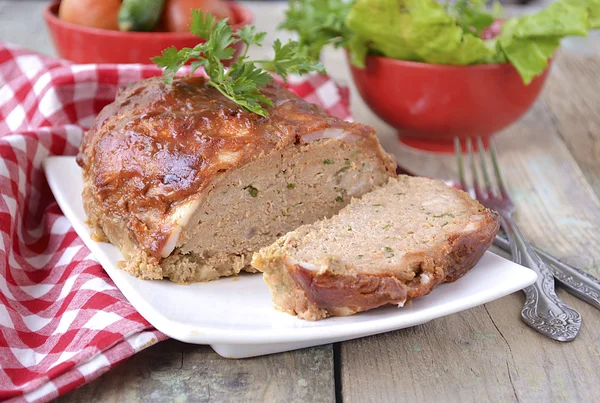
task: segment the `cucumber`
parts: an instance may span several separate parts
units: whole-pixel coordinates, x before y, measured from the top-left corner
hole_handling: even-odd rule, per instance
[[[157,24],[161,16],[165,1],[163,0],[123,0],[118,16],[119,29],[122,31],[151,31]]]

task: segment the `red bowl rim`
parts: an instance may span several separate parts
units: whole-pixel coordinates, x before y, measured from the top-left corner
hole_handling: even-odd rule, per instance
[[[450,65],[430,63],[395,59],[384,56],[368,54],[366,59],[373,59],[381,63],[395,64],[399,66],[435,70],[452,70],[456,71],[461,70],[491,70],[509,67],[513,67],[509,62],[501,63],[475,64],[476,65]],[[358,67],[351,65],[352,68],[358,68]]]
[[[79,25],[64,21],[58,18],[57,10],[61,0],[55,0],[45,7],[43,14],[44,18],[48,24],[63,26],[65,28],[91,34],[125,39],[126,38],[137,38],[139,39],[152,37],[154,38],[159,37],[166,40],[170,40],[190,38],[196,38],[196,36],[188,32],[126,32],[114,30],[103,29]],[[236,15],[240,17],[240,21],[232,26],[233,31],[236,31],[244,26],[253,22],[254,16],[251,10],[247,7],[234,1],[226,1],[233,10]]]

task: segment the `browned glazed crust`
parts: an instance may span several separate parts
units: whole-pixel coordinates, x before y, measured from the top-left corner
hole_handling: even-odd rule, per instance
[[[444,282],[453,282],[460,278],[478,262],[485,252],[491,245],[499,229],[500,223],[498,213],[492,210],[486,209],[484,222],[479,231],[470,232],[451,236],[448,240],[451,250],[447,256],[448,264],[446,269]]]
[[[328,309],[342,307],[351,307],[359,311],[371,309],[390,303],[403,301],[407,300],[407,288],[404,283],[396,278],[393,273],[363,274],[354,275],[346,274],[335,274],[328,272],[317,275],[312,271],[300,265],[295,265],[288,268],[292,276],[305,292],[307,299],[319,309]]]
[[[144,253],[143,260],[152,266],[159,263],[162,251],[173,228],[169,216],[175,209],[209,187],[218,176],[289,145],[304,141],[307,134],[330,129],[341,129],[359,137],[365,145],[377,150],[381,148],[372,128],[356,123],[351,123],[329,116],[318,106],[307,103],[286,89],[274,84],[263,90],[274,104],[266,118],[246,111],[223,96],[200,77],[175,79],[172,85],[165,84],[162,78],[151,78],[130,85],[117,96],[116,100],[101,112],[92,128],[85,135],[76,161],[83,168],[85,182],[84,203],[91,226],[97,229],[97,236],[107,235],[111,242],[116,243],[114,233],[118,231],[127,233],[130,243]],[[392,173],[394,166],[381,149],[381,158]],[[238,157],[233,162],[222,156],[234,152]]]
[[[299,316],[308,319],[319,319],[332,315],[345,315],[368,310],[388,304],[403,304],[407,301],[428,294],[441,282],[453,282],[462,276],[475,265],[491,244],[499,228],[499,218],[496,212],[485,208],[482,223],[477,230],[461,234],[449,236],[444,246],[428,256],[423,253],[405,256],[415,268],[415,277],[410,282],[401,277],[404,272],[396,272],[338,274],[327,271],[319,272],[305,268],[298,264],[290,264],[284,259],[287,270],[296,283],[300,286],[309,304],[321,312],[313,318],[314,312],[297,312]],[[423,274],[427,275],[427,281],[422,281]]]

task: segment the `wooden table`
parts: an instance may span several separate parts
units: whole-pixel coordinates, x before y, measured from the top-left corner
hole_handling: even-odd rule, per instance
[[[221,358],[207,346],[189,345],[171,340],[148,348],[95,381],[59,399],[64,402],[95,401],[159,402],[168,401],[341,401],[351,402],[382,401],[600,401],[600,312],[559,289],[559,296],[582,313],[584,321],[579,337],[572,343],[560,343],[540,336],[522,322],[519,315],[524,299],[523,293],[517,293],[488,304],[411,328],[347,342],[251,359],[231,360]],[[535,107],[519,122],[498,135],[497,142],[506,176],[518,208],[517,220],[532,242],[570,263],[600,276],[600,50],[600,39],[569,40],[557,58],[549,83]],[[41,17],[42,1],[0,1],[0,40],[13,42],[44,53],[54,54]],[[375,117],[360,100],[353,88],[353,110],[356,120],[375,126],[385,147],[396,155],[402,164],[421,174],[447,179],[456,175],[453,157],[427,154],[402,147],[395,140],[393,130]],[[249,5],[255,11],[258,28],[269,32],[272,41],[275,27],[282,17],[283,4],[254,2]],[[351,85],[342,53],[331,50],[324,57],[330,74],[344,84]]]

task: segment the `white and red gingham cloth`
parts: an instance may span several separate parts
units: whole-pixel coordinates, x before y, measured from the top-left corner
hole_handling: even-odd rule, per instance
[[[122,295],[75,232],[54,201],[42,170],[42,161],[49,155],[75,155],[85,128],[89,127],[102,108],[113,100],[118,89],[129,82],[160,74],[160,70],[150,65],[75,65],[0,43],[0,377],[0,400],[45,402],[96,378],[124,359],[166,338],[146,321]],[[331,114],[345,119],[350,118],[347,89],[337,87],[328,76],[315,75],[305,80],[291,83],[290,88],[308,101],[322,105]]]

